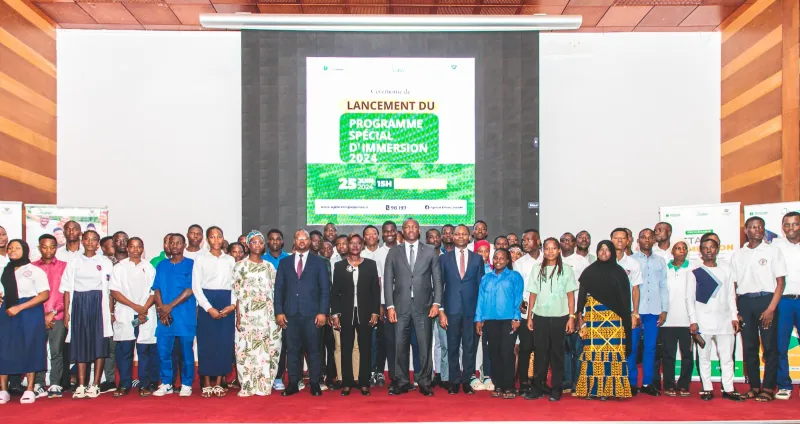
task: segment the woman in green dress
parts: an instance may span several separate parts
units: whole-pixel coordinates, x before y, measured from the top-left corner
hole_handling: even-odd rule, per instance
[[[270,263],[262,259],[265,247],[265,238],[260,232],[253,230],[247,236],[249,256],[235,265],[233,273],[233,290],[237,296],[236,323],[237,332],[236,343],[236,364],[241,385],[241,389],[238,395],[243,397],[252,395],[263,396],[271,394],[273,383],[278,366],[281,346],[281,331],[276,322],[273,301],[276,271]]]
[[[628,377],[628,365],[626,360],[631,350],[631,293],[629,279],[624,269],[616,263],[615,249],[611,241],[605,240],[597,245],[597,260],[584,270],[580,278],[577,314],[584,347],[580,358],[581,370],[576,387],[576,396],[592,399],[631,398],[631,389]]]

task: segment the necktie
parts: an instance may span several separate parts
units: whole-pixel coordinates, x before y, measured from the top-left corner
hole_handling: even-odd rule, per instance
[[[413,272],[415,262],[415,258],[414,245],[409,245],[410,250],[409,259],[409,263],[412,270]]]
[[[298,279],[302,277],[301,276],[303,268],[303,254],[300,254],[299,257],[299,262],[298,260],[296,271]]]
[[[459,271],[461,279],[463,279],[465,274],[465,258],[464,251],[465,250],[461,249]]]

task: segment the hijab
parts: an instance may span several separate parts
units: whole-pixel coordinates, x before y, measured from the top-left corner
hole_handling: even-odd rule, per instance
[[[28,244],[24,241],[20,239],[14,239],[9,242],[8,245],[15,242],[20,244],[23,250],[22,255],[19,259],[10,260],[4,269],[0,278],[4,291],[3,301],[6,307],[16,306],[19,302],[18,287],[15,272],[16,268],[26,265],[31,263],[29,256],[30,250]]]
[[[625,341],[626,357],[631,353],[631,293],[629,279],[625,270],[616,263],[616,250],[610,241],[604,240],[597,245],[598,259],[584,270],[579,279],[580,285],[578,307],[582,309],[585,304],[586,296],[589,295],[621,317],[626,337]],[[599,251],[604,245],[611,251],[611,257],[603,262],[599,257]]]
[[[484,240],[479,240],[474,243],[473,248],[474,252],[478,254],[478,249],[481,247],[485,247],[489,248],[491,253],[491,246],[488,241]],[[494,267],[492,263],[491,264],[492,259],[491,254],[487,262],[491,269],[494,269]]]

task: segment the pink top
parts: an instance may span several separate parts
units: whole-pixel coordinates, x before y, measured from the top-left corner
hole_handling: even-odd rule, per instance
[[[68,264],[53,257],[53,261],[49,264],[44,264],[41,259],[32,262],[32,264],[40,268],[46,273],[50,288],[50,294],[49,298],[44,304],[45,313],[47,314],[54,310],[57,312],[53,320],[63,320],[64,316],[64,296],[59,290],[63,274],[67,265]]]

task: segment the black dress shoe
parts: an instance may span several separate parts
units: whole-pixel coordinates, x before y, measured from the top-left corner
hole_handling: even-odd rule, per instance
[[[281,394],[281,396],[290,396],[299,393],[299,391],[297,387],[297,385],[291,385],[287,387],[286,387],[284,391]]]
[[[406,390],[409,391],[413,391],[417,390],[417,387],[412,383],[408,383],[405,387]]]
[[[522,396],[527,392],[531,390],[531,386],[526,384],[521,384],[517,395]]]
[[[371,395],[370,388],[368,387],[361,387],[360,390],[362,396],[369,396]]]
[[[474,390],[469,383],[463,383],[462,388],[463,388],[463,392],[468,395],[472,395],[474,394]]]
[[[562,392],[558,391],[554,391],[550,394],[549,399],[549,401],[551,401],[555,402],[560,401],[562,396]]]
[[[310,387],[311,395],[314,396],[320,396],[322,395],[322,391],[320,385],[318,384],[311,384],[311,389]]]
[[[400,387],[394,384],[392,384],[389,388],[388,393],[391,397],[392,396],[400,395],[408,393],[408,389],[405,387]]]
[[[646,386],[642,387],[641,392],[648,395],[656,397],[660,396],[661,394],[656,388],[651,385]]]
[[[449,389],[453,384],[447,381],[443,381],[438,384],[438,386],[441,388],[445,390],[449,390]]]
[[[537,387],[534,386],[523,394],[523,398],[527,400],[534,400],[542,398],[543,396],[542,390]]]
[[[710,392],[702,392],[700,396],[701,399],[705,401],[711,401],[713,398],[714,397],[712,392],[708,391]],[[724,397],[724,393],[723,391],[723,395]]]
[[[427,385],[420,385],[419,388],[419,392],[424,396],[433,396],[434,394],[432,387]]]
[[[350,394],[351,389],[349,388],[343,388],[341,392],[341,396],[349,396]]]
[[[635,386],[631,386],[631,392],[632,396],[637,396],[640,390],[640,388]]]
[[[734,391],[735,392],[722,392],[722,396],[725,400],[726,399],[738,402],[744,402],[745,400],[739,393]]]
[[[451,395],[455,395],[458,394],[459,390],[459,386],[457,384],[453,384],[448,388],[447,393]]]
[[[343,389],[343,383],[340,381],[335,381],[337,382],[334,382],[330,385],[327,386],[332,390],[338,390]]]
[[[438,386],[442,383],[441,374],[437,373],[435,373],[434,376],[432,383],[433,387]]]

